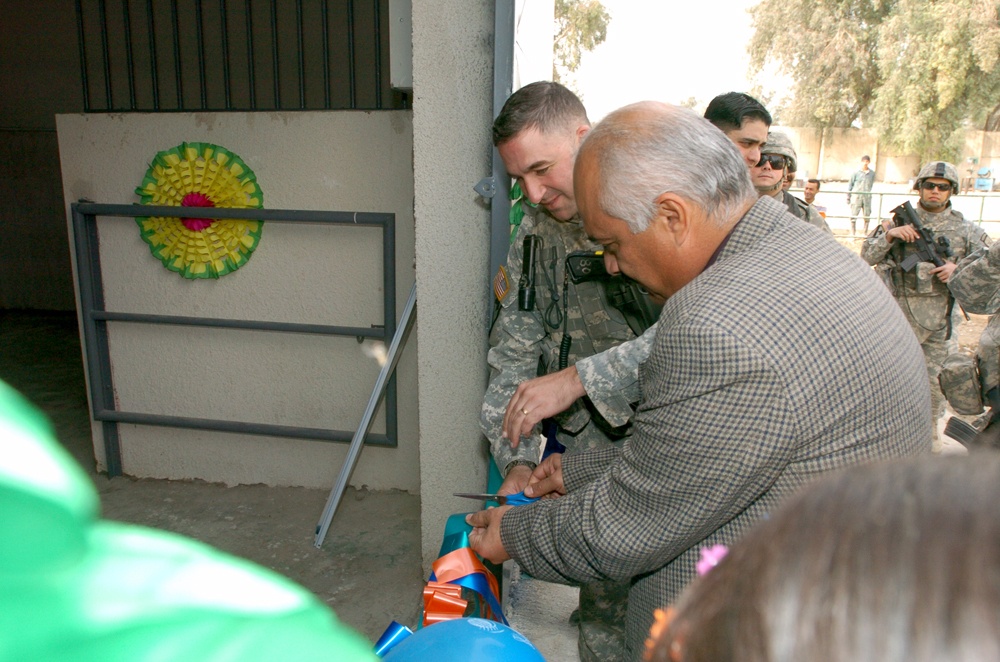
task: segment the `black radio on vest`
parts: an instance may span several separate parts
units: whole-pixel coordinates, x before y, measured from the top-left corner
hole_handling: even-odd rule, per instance
[[[533,311],[535,306],[535,289],[538,253],[541,248],[542,240],[538,235],[526,235],[523,241],[523,253],[522,270],[519,282],[518,297],[518,309],[522,311]]]

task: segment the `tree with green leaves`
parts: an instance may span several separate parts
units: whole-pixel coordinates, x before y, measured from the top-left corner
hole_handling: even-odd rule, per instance
[[[755,32],[749,47],[752,74],[758,74],[770,65],[793,78],[792,98],[785,106],[773,109],[785,123],[823,128],[861,125],[877,129],[880,141],[907,152],[919,154],[922,159],[958,157],[961,133],[970,126],[981,127],[996,106],[1000,91],[1000,5],[993,0],[763,0],[751,10]]]
[[[605,41],[611,16],[599,0],[555,0],[555,26],[553,74],[553,80],[572,88],[567,82],[567,78],[579,68],[583,51],[590,51]]]

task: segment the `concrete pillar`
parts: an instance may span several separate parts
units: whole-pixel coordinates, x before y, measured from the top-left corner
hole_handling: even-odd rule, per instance
[[[436,558],[447,516],[475,507],[469,501],[452,497],[452,492],[484,489],[486,482],[486,447],[478,426],[478,415],[485,386],[489,281],[488,264],[489,209],[471,187],[490,172],[491,144],[489,131],[492,119],[493,3],[462,0],[428,0],[413,3],[413,86],[417,312],[422,549],[425,568]]]

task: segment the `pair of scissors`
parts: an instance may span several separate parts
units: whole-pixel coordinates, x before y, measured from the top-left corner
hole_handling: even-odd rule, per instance
[[[525,496],[523,491],[516,494],[507,495],[503,495],[484,493],[454,493],[453,496],[465,498],[469,498],[481,501],[493,501],[501,505],[519,506],[529,504],[538,500],[538,496],[534,498]]]

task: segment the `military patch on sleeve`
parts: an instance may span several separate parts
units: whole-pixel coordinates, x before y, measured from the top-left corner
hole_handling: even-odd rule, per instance
[[[509,290],[509,281],[505,266],[500,266],[493,280],[493,288],[497,301],[502,301]]]

